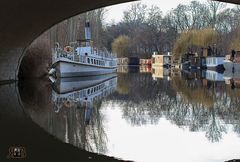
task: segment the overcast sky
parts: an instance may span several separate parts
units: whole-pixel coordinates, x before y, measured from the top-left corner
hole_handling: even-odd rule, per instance
[[[188,4],[193,0],[141,0],[140,2],[147,5],[148,6],[156,5],[165,13],[173,8],[176,8],[178,4]],[[111,22],[111,20],[114,20],[115,22],[119,22],[121,19],[123,15],[123,11],[127,9],[131,3],[136,3],[138,2],[130,2],[130,3],[126,3],[112,6],[108,7],[107,8],[108,11],[105,18],[106,22]],[[206,0],[200,0],[201,3],[205,3],[208,1]]]

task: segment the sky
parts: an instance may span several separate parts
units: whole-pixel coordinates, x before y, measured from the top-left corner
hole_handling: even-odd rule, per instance
[[[150,6],[155,5],[159,7],[164,12],[162,13],[166,13],[172,9],[177,7],[178,4],[188,4],[193,0],[143,0],[136,2],[132,2],[116,5],[107,7],[107,13],[105,17],[105,21],[108,23],[113,21],[111,20],[114,20],[114,22],[118,22],[122,19],[123,15],[123,11],[127,10],[129,7],[131,3],[136,3],[140,2],[144,4],[145,4],[150,7]],[[208,1],[206,0],[200,0],[201,3],[205,3]],[[229,7],[233,5],[228,5]]]

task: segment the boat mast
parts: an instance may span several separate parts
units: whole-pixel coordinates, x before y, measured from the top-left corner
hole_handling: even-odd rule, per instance
[[[91,22],[87,21],[85,23],[85,37],[86,41],[90,42],[91,40],[91,36],[90,27],[90,23]]]
[[[91,46],[91,32],[90,25],[89,16],[87,12],[86,14],[85,29],[85,36],[86,46]]]

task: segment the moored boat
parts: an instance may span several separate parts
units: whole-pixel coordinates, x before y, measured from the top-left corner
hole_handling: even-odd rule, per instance
[[[58,43],[56,44],[55,53],[53,59],[53,63],[52,68],[55,70],[51,70],[51,73],[55,72],[55,76],[59,78],[70,77],[92,76],[97,75],[107,74],[116,72],[117,66],[117,60],[115,56],[111,53],[106,50],[99,50],[92,45],[90,29],[90,24],[86,22],[85,31],[85,40],[79,40],[75,42],[71,42],[69,46],[67,46],[63,49],[61,49]]]
[[[225,69],[226,73],[231,74],[229,73],[233,73],[240,72],[240,54],[239,50],[236,54],[235,51],[232,51],[232,55],[226,55],[224,61],[223,60],[223,65]]]
[[[223,71],[224,69],[223,65],[224,57],[220,56],[210,56],[206,58],[206,66],[208,70],[210,70]]]

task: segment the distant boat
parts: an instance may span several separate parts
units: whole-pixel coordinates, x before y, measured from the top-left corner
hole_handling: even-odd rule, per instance
[[[231,73],[240,72],[240,53],[238,50],[236,54],[233,55],[235,56],[227,55],[226,54],[224,61],[223,60],[223,65],[225,69],[226,73]]]
[[[156,52],[154,52],[152,56],[152,62],[151,60],[152,66],[153,67],[163,67],[167,68],[171,67],[172,58],[172,54],[171,56],[169,52],[168,55],[163,55],[159,54]]]
[[[224,59],[224,57],[220,56],[208,56],[206,59],[206,66],[208,70],[210,70],[223,71],[224,69],[223,65]]]
[[[53,75],[54,73],[57,78],[89,76],[107,74],[116,72],[117,66],[117,58],[111,53],[110,53],[106,50],[103,51],[99,50],[92,45],[90,29],[90,24],[86,22],[85,29],[85,40],[79,40],[75,42],[70,43],[70,45],[65,47],[64,49],[61,49],[58,43],[56,43],[55,53],[53,59],[53,63],[52,68],[49,73]]]

